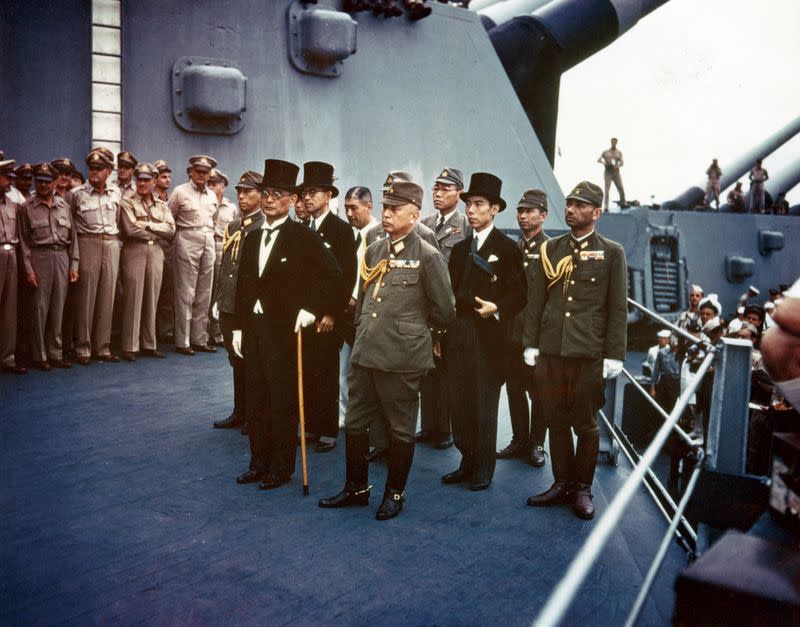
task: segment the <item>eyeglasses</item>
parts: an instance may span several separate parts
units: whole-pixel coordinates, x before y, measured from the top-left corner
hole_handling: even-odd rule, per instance
[[[306,188],[308,189],[303,189],[300,194],[302,198],[307,197],[305,196],[312,197],[317,193],[322,191],[324,191],[318,188]]]
[[[433,193],[442,192],[440,193],[457,191],[457,188],[454,186],[441,186],[437,185],[432,188]]]
[[[267,197],[271,197],[277,200],[282,198],[290,193],[282,190],[278,190],[262,189],[261,192],[262,196]]]

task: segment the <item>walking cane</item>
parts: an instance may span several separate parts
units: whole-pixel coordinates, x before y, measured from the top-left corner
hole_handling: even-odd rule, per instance
[[[299,418],[301,446],[301,459],[303,478],[303,494],[308,496],[309,492],[305,429],[304,404],[303,375],[302,342],[302,327],[297,332],[297,361],[298,383]]]

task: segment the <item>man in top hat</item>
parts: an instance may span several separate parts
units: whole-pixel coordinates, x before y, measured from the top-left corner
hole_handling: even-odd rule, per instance
[[[467,237],[471,231],[467,218],[458,211],[459,193],[464,189],[463,173],[456,168],[444,167],[433,183],[433,202],[436,212],[419,222],[434,231],[439,250],[448,264],[453,246]],[[436,368],[431,370],[422,382],[421,391],[421,428],[417,435],[417,441],[431,440],[436,449],[445,449],[452,446],[450,416],[447,402],[448,390],[446,384],[446,360],[436,358]]]
[[[523,341],[525,310],[513,319],[510,339],[509,370],[506,388],[512,431],[512,442],[496,454],[498,460],[525,456],[535,468],[545,464],[544,442],[546,427],[538,399],[533,393],[533,376],[535,370],[523,362]],[[527,308],[535,307],[544,292],[544,286],[535,282],[534,267],[539,262],[541,245],[548,239],[543,230],[543,225],[548,213],[547,195],[540,189],[530,189],[525,191],[517,204],[517,219],[522,235],[517,244],[522,253],[527,283]],[[532,400],[529,406],[528,396]]]
[[[14,186],[26,201],[32,196],[33,180],[33,166],[29,163],[23,163],[15,168],[14,173],[16,177]]]
[[[595,417],[596,412],[604,403],[604,379],[616,377],[621,371],[626,351],[627,314],[627,266],[624,251],[620,245],[598,234],[595,225],[601,214],[603,194],[599,187],[589,182],[581,182],[566,197],[565,220],[571,232],[550,240],[540,247],[540,263],[535,264],[535,280],[546,287],[546,293],[533,308],[527,309],[523,339],[526,363],[535,367],[535,395],[539,397],[549,430],[551,462],[555,481],[546,492],[528,498],[528,505],[572,504],[574,513],[582,519],[592,519],[595,510],[591,490],[599,449],[599,430]],[[573,448],[572,430],[577,436],[577,449]]]
[[[136,186],[134,180],[134,169],[139,163],[135,156],[130,152],[126,151],[120,151],[117,156],[117,172],[115,182],[123,197],[132,196],[136,194]]]
[[[433,367],[433,353],[438,350],[438,332],[446,328],[454,319],[454,302],[444,261],[437,249],[421,239],[413,227],[418,218],[423,195],[422,187],[412,181],[397,181],[383,191],[382,225],[389,238],[372,243],[365,253],[360,269],[361,280],[356,311],[357,328],[351,359],[352,367],[349,377],[349,400],[346,418],[346,481],[342,491],[330,498],[320,500],[319,507],[330,508],[368,504],[369,494],[367,453],[369,446],[368,431],[376,421],[385,422],[391,435],[387,477],[382,502],[376,514],[378,520],[394,518],[403,508],[405,487],[414,455],[419,386],[424,374]]]
[[[85,159],[89,170],[89,179],[87,183],[68,192],[67,197],[73,217],[77,234],[79,253],[79,277],[74,301],[75,311],[75,348],[79,365],[89,365],[92,354],[104,362],[118,362],[119,358],[110,352],[112,319],[121,247],[118,225],[121,197],[118,187],[107,182],[113,168],[113,153],[106,148],[100,147],[91,151]]]
[[[492,174],[480,172],[472,175],[469,189],[459,194],[466,205],[466,214],[473,233],[454,246],[449,263],[449,271],[455,299],[457,316],[446,337],[445,355],[448,365],[451,416],[455,443],[462,456],[459,468],[441,477],[444,484],[469,482],[471,491],[487,489],[492,481],[496,460],[497,414],[500,390],[507,377],[508,357],[507,346],[511,323],[526,304],[527,285],[520,248],[492,224],[496,214],[505,209],[506,203],[501,196],[502,181]]]
[[[222,249],[220,270],[214,293],[212,309],[219,320],[225,347],[233,373],[234,409],[228,418],[213,422],[214,428],[230,428],[241,427],[246,434],[246,386],[245,365],[243,359],[235,353],[231,345],[236,299],[236,288],[242,249],[246,236],[254,231],[260,230],[264,220],[264,215],[261,210],[261,197],[260,188],[262,181],[262,175],[253,171],[246,171],[240,178],[236,188],[239,212],[226,227]]]
[[[60,196],[54,193],[57,173],[50,163],[39,163],[33,169],[37,193],[28,200],[22,212],[21,229],[24,264],[27,282],[33,289],[33,313],[30,332],[31,336],[31,353],[33,364],[41,370],[48,371],[53,367],[68,368],[71,364],[64,359],[62,341],[62,326],[63,312],[69,285],[78,281],[79,253],[74,220],[67,202]]]
[[[175,232],[175,222],[166,202],[155,197],[153,191],[157,170],[150,163],[138,163],[135,169],[136,193],[125,197],[122,202],[120,224],[124,241],[121,264],[123,304],[121,341],[123,351],[122,358],[128,361],[135,361],[141,343],[142,354],[153,357],[164,358],[164,354],[157,350],[156,321],[156,309],[162,281],[164,253],[159,240],[171,240]]]
[[[613,182],[620,197],[619,204],[621,208],[626,205],[623,185],[621,179],[620,169],[624,164],[622,153],[617,147],[618,138],[611,138],[611,147],[603,151],[597,161],[604,166],[605,201],[604,210],[608,211],[610,185]]]
[[[222,257],[225,231],[229,223],[236,217],[238,212],[236,206],[223,194],[229,183],[228,176],[215,167],[209,177],[208,186],[215,195],[216,212],[214,218],[215,261],[212,284],[212,304],[213,302],[213,295],[216,291]],[[209,338],[215,345],[223,346],[223,338],[218,319],[210,309],[209,314]]]
[[[396,182],[415,182],[413,178],[409,172],[401,170],[393,170],[388,173],[380,192],[384,192]],[[434,231],[418,220],[413,227],[416,233],[425,241],[429,243],[438,249],[438,243]],[[382,224],[373,229],[371,229],[367,235],[366,242],[367,247],[377,240],[389,236],[384,230]]]
[[[20,211],[20,204],[8,196],[14,177],[15,160],[1,160],[0,165],[0,368],[5,372],[25,374],[26,369],[16,364],[15,351],[17,328],[17,298],[18,288],[17,247],[19,243],[19,234],[18,215]]]
[[[216,352],[215,348],[208,345],[208,314],[210,305],[216,249],[214,238],[214,218],[216,211],[216,196],[207,184],[211,171],[218,164],[213,158],[203,155],[190,156],[188,172],[190,180],[174,189],[169,199],[168,204],[176,223],[176,235],[173,243],[174,251],[174,329],[176,352],[189,356],[194,355],[195,351],[206,352]]]
[[[333,184],[333,166],[324,162],[313,161],[304,163],[303,181],[298,187],[300,199],[310,217],[309,228],[317,233],[336,260],[341,274],[340,280],[332,287],[335,298],[333,309],[318,318],[315,325],[303,332],[307,359],[304,365],[305,388],[306,430],[313,436],[319,437],[316,447],[316,452],[327,452],[334,448],[338,432],[339,364],[339,353],[347,327],[345,323],[346,311],[356,277],[356,247],[351,228],[348,223],[332,213],[329,208],[330,199],[338,197],[338,190]]]
[[[247,418],[251,452],[249,470],[237,478],[238,483],[260,482],[259,488],[266,490],[276,488],[287,482],[294,472],[296,458],[298,417],[297,380],[297,332],[334,310],[340,296],[335,292],[341,280],[341,273],[334,257],[325,246],[321,238],[306,227],[289,219],[289,210],[297,202],[296,181],[299,167],[283,160],[267,159],[261,187],[261,206],[266,219],[261,228],[250,232],[242,245],[235,299],[236,303],[231,344],[235,352],[244,357],[246,365]]]

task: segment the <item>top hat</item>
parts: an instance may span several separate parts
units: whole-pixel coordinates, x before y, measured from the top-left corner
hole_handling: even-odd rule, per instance
[[[489,173],[482,172],[478,172],[471,175],[469,190],[460,193],[461,200],[466,201],[473,196],[483,196],[493,203],[499,203],[501,212],[506,208],[506,203],[500,195],[501,191],[502,183],[501,179]]]
[[[289,191],[296,194],[296,179],[299,172],[299,167],[291,162],[275,159],[266,159],[264,167],[264,173],[262,178],[261,187],[262,191],[266,187]]]
[[[299,189],[318,187],[331,192],[332,198],[336,198],[339,194],[339,190],[333,185],[333,175],[334,169],[332,165],[324,162],[316,161],[305,162],[303,166],[304,171],[303,180],[298,186]]]

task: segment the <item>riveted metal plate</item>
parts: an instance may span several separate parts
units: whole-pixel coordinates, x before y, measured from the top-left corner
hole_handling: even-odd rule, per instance
[[[322,5],[307,5],[297,0],[290,5],[288,12],[289,40],[289,57],[294,67],[304,73],[327,77],[337,77],[342,73],[343,60],[356,52],[357,22],[347,14]]]

